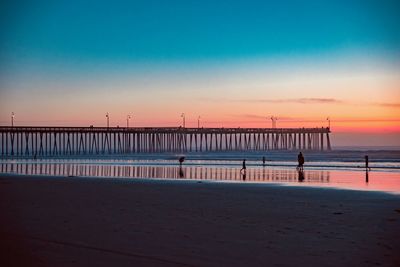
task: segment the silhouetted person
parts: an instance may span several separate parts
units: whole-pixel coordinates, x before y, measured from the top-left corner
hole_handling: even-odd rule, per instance
[[[303,182],[305,178],[304,179],[304,174],[303,170],[299,170],[298,173],[298,180],[299,182]]]
[[[182,166],[182,165],[184,161],[185,157],[181,157],[180,156],[179,161],[180,166]]]
[[[369,158],[367,154],[365,157],[365,166],[366,170],[370,170],[369,165]]]
[[[263,163],[263,166],[265,166],[266,160],[265,156],[264,155],[262,159]]]
[[[301,151],[298,155],[298,167],[297,167],[299,170],[303,170],[304,161],[305,161],[302,153]]]
[[[242,167],[240,171],[241,173],[242,171],[246,172],[246,159],[244,159],[242,165]]]

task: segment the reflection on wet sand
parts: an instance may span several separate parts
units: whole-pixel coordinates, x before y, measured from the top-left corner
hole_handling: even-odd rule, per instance
[[[299,182],[303,182],[305,178],[304,177],[304,171],[302,170],[298,170],[298,180]]]
[[[179,169],[179,176],[180,178],[184,178],[184,172],[182,166],[180,166]]]
[[[238,168],[213,166],[187,166],[183,167],[167,166],[107,165],[96,165],[68,163],[2,163],[0,169],[1,173],[12,173],[28,175],[42,175],[65,176],[98,177],[156,178],[176,179],[181,178],[197,180],[215,180],[254,181],[293,182],[299,181],[320,182],[329,182],[330,172],[325,170],[302,172],[301,175],[294,169],[279,169],[259,168],[249,169],[241,172]]]
[[[294,168],[279,168],[261,167],[247,168],[245,172],[240,170],[239,167],[211,165],[190,165],[186,166],[162,165],[135,165],[103,164],[88,164],[65,162],[38,163],[36,162],[6,162],[0,164],[0,173],[9,173],[25,175],[39,175],[79,177],[132,178],[187,179],[188,180],[209,180],[247,182],[267,182],[306,186],[317,186],[364,190],[375,190],[395,193],[400,194],[400,176],[398,172],[365,171],[321,170],[311,170],[299,171]]]

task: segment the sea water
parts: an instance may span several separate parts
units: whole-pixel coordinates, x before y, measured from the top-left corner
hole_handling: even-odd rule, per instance
[[[132,154],[127,155],[109,154],[49,157],[43,158],[9,158],[0,160],[0,173],[15,175],[40,175],[80,177],[131,178],[158,179],[182,179],[186,180],[259,183],[270,183],[301,186],[317,186],[364,190],[375,190],[396,193],[400,193],[400,150],[396,150],[365,148],[348,148],[322,152],[312,151],[303,151],[306,160],[304,171],[300,172],[296,169],[298,151],[274,151],[212,152]],[[365,169],[365,158],[368,154],[370,171]],[[184,163],[179,167],[178,157],[185,157]],[[246,171],[241,170],[243,159],[246,159]],[[262,160],[264,156],[266,160],[264,165]]]

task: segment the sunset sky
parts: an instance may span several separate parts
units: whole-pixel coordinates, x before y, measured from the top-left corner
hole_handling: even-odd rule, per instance
[[[10,125],[10,113],[15,112],[15,125],[33,125],[102,126],[106,124],[105,113],[109,112],[111,126],[125,126],[127,113],[132,115],[131,126],[180,126],[182,122],[181,113],[186,113],[186,127],[197,127],[198,115],[202,127],[271,127],[270,116],[277,116],[277,127],[326,127],[330,116],[334,145],[382,145],[400,146],[400,2],[395,0],[329,1],[114,1],[40,1],[1,1],[0,9],[0,125]]]

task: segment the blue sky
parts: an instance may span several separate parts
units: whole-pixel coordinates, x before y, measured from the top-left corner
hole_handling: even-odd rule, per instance
[[[400,2],[395,1],[263,1],[45,1],[11,1],[7,4],[1,4],[1,57],[4,62],[30,60],[49,64],[63,60],[75,63],[95,62],[120,63],[161,62],[172,60],[189,62],[193,61],[237,59],[253,57],[263,57],[322,54],[343,50],[358,49],[397,54],[400,46],[400,32],[397,27],[400,23]]]

